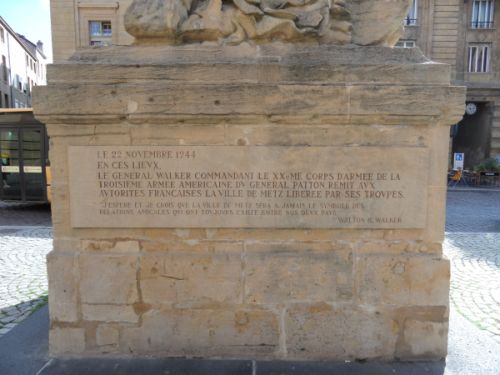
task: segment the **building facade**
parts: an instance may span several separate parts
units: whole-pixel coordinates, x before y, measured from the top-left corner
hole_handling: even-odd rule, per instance
[[[20,108],[31,107],[32,91],[33,86],[46,84],[46,70],[47,60],[43,52],[43,44],[40,40],[36,45],[23,36],[16,33],[1,16],[0,18],[0,108]]]
[[[85,1],[69,0],[51,0],[51,14],[54,62],[58,62],[63,61],[72,55],[76,49],[83,46],[116,44],[125,45],[133,43],[133,39],[125,30],[123,24],[124,13],[133,0],[127,0],[113,1],[107,0],[89,0]]]
[[[462,84],[468,87],[467,101],[469,110],[462,122],[453,129],[453,152],[465,152],[465,168],[473,167],[486,158],[500,156],[500,29],[495,26],[500,24],[500,0],[414,0],[407,17],[404,21],[406,28],[405,34],[399,43],[399,47],[419,47],[427,57],[435,61],[446,63],[452,65],[452,78],[455,84]],[[51,0],[54,54],[55,62],[65,60],[78,48],[84,46],[114,44],[130,44],[134,40],[126,32],[123,25],[123,16],[132,0],[113,1],[109,0]]]
[[[465,153],[465,168],[472,168],[487,158],[500,156],[500,29],[496,27],[500,24],[500,0],[414,0],[408,16],[405,22],[406,28],[404,37],[398,44],[402,47],[410,47],[417,46],[432,60],[446,63],[452,66],[452,78],[455,83],[467,86],[467,110],[463,120],[452,129],[452,152]]]

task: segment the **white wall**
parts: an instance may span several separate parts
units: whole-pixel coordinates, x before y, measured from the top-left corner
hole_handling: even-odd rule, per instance
[[[5,40],[3,44],[0,40],[0,65],[2,56],[6,57],[7,68],[9,73],[8,82],[4,82],[2,70],[0,68],[0,81],[1,101],[2,107],[6,107],[5,98],[6,93],[9,97],[9,105],[14,108],[31,107],[31,96],[32,86],[46,84],[46,61],[41,53],[37,51],[36,56],[33,56],[17,37],[9,31],[9,29],[0,24],[4,30]]]

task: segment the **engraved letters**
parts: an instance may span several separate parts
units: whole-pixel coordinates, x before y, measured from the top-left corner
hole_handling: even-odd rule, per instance
[[[158,146],[145,149],[134,146],[110,147],[70,147],[70,163],[79,163],[78,173],[70,177],[72,212],[78,213],[71,224],[76,227],[108,226],[113,227],[228,227],[327,228],[347,227],[362,228],[388,228],[423,227],[425,220],[425,195],[416,188],[415,175],[421,180],[425,178],[425,171],[415,173],[426,160],[424,149],[397,149],[398,158],[381,159],[384,153],[373,148],[297,147],[172,146]],[[363,163],[354,164],[354,160],[362,160]]]

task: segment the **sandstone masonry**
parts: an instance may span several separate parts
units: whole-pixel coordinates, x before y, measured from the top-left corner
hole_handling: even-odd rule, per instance
[[[47,125],[51,141],[54,249],[49,257],[50,349],[52,356],[132,355],[302,359],[397,359],[442,358],[447,354],[449,264],[442,254],[449,126],[462,118],[465,89],[449,85],[449,66],[428,61],[418,51],[372,47],[296,46],[276,44],[261,47],[244,44],[236,47],[196,46],[115,47],[80,51],[69,62],[49,67],[49,86],[36,90],[35,114]],[[401,189],[413,186],[426,198],[418,201],[411,195],[401,203],[397,217],[410,218],[416,204],[424,204],[421,225],[406,227],[400,225],[317,228],[306,225],[281,228],[275,226],[201,227],[77,227],[72,223],[71,176],[80,172],[90,180],[97,178],[86,166],[89,160],[69,160],[69,151],[76,146],[98,146],[117,151],[119,147],[230,146],[235,148],[270,147],[375,149],[380,165],[394,165],[395,150],[417,151],[427,156],[419,159]],[[361,169],[369,160],[338,157],[334,160]],[[83,199],[81,203],[90,207],[115,200]],[[312,171],[317,163],[312,156],[308,163]],[[247,171],[252,159],[240,165]]]

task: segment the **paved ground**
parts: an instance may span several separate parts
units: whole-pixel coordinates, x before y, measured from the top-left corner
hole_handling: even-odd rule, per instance
[[[500,343],[500,192],[476,192],[454,191],[448,194],[445,254],[450,258],[452,267],[451,291],[450,296],[451,302],[459,313],[498,342]]]
[[[369,364],[364,367],[357,364],[347,365],[318,363],[305,367],[299,363],[275,363],[188,361],[155,361],[131,364],[125,362],[59,361],[48,362],[46,351],[48,322],[46,307],[6,334],[15,324],[17,320],[23,319],[44,302],[46,292],[45,255],[51,248],[50,212],[47,206],[25,206],[0,204],[0,308],[4,313],[0,313],[0,375],[33,375],[33,368],[47,367],[38,374],[49,375],[66,373],[70,369],[79,374],[113,373],[112,369],[126,365],[130,372],[139,365],[151,369],[153,373],[186,374],[204,374],[216,369],[221,375],[226,373],[237,374],[236,369],[242,373],[265,374],[391,374],[476,375],[500,375],[500,191],[461,191],[457,189],[449,193],[446,231],[445,254],[451,259],[452,271],[449,354],[446,364],[414,364],[409,367],[394,367],[378,364]]]
[[[0,203],[0,337],[5,334],[37,309],[45,304],[47,299],[47,282],[45,262],[45,256],[50,251],[52,244],[50,221],[50,208],[46,205],[24,205]]]
[[[51,226],[50,206],[47,204],[21,204],[0,202],[0,227],[7,226]]]

